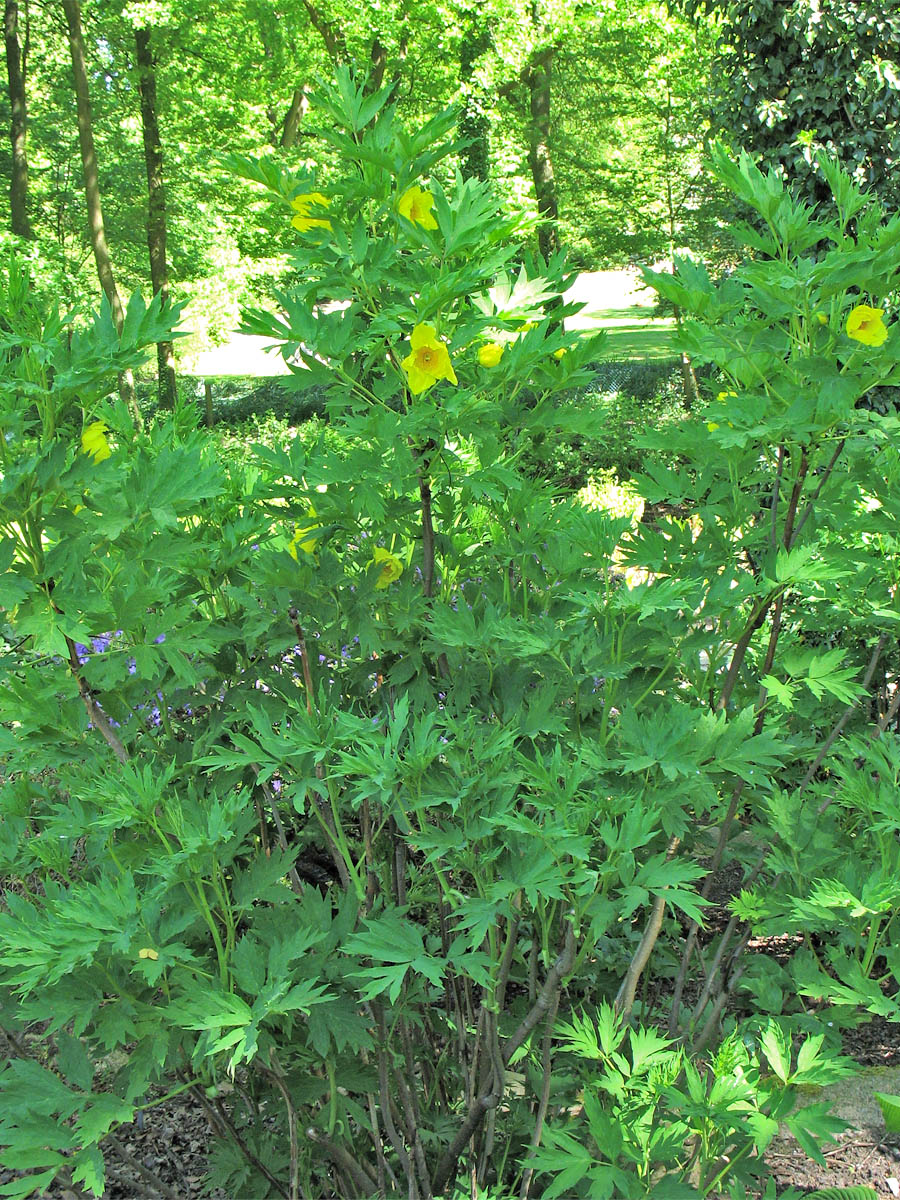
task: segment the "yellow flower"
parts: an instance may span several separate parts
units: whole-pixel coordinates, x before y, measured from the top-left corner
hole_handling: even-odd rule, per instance
[[[882,345],[887,337],[887,329],[882,320],[884,310],[871,307],[867,305],[858,305],[849,313],[846,324],[846,332],[848,336],[866,345],[876,347]]]
[[[411,336],[411,352],[402,362],[401,366],[407,374],[409,390],[414,395],[418,395],[442,378],[456,385],[458,381],[450,359],[446,344],[437,340],[434,326],[420,323],[415,326]]]
[[[159,956],[158,951],[150,947],[140,948],[138,955],[139,959],[148,959],[154,961],[158,960]]]
[[[105,422],[101,420],[90,423],[83,432],[81,438],[82,452],[92,456],[94,463],[98,464],[111,456],[112,452],[107,437],[109,431]]]
[[[289,553],[298,561],[297,546],[306,553],[312,555],[315,551],[319,538],[316,532],[322,527],[317,523],[302,527],[295,526],[293,537],[288,547]],[[317,518],[317,513],[314,506],[310,503],[307,516],[313,519]]]
[[[827,325],[829,319],[827,315],[823,312],[819,312],[815,314],[816,318],[821,325]]]
[[[716,422],[707,422],[707,428],[709,432],[713,432],[719,428],[719,424]]]
[[[490,368],[494,367],[499,364],[505,349],[501,343],[493,342],[489,342],[480,347],[478,354],[478,361],[483,367]]]
[[[381,565],[375,585],[376,590],[385,589],[399,578],[403,570],[402,561],[396,556],[382,547],[376,547],[370,564]]]
[[[737,398],[737,393],[733,391],[720,391],[716,398],[720,404],[729,398]]]
[[[567,348],[563,347],[553,352],[554,357],[559,360],[565,356],[567,352]]]
[[[315,218],[309,215],[311,207],[326,208],[330,203],[329,198],[317,191],[311,193],[298,195],[291,200],[291,207],[297,212],[290,223],[303,234],[313,228],[320,227],[328,230],[332,228],[330,220],[324,217]]]
[[[398,212],[404,217],[428,230],[438,229],[438,224],[431,212],[434,202],[434,196],[429,192],[422,189],[417,185],[413,185],[405,191],[398,201]]]

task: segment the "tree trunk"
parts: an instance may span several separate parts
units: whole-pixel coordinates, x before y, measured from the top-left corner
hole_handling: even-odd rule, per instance
[[[303,4],[312,25],[319,34],[325,46],[326,51],[334,66],[343,65],[348,59],[348,51],[344,31],[340,23],[327,17],[315,7],[311,0],[303,0]]]
[[[154,294],[160,294],[164,301],[168,299],[168,279],[166,250],[167,220],[163,165],[163,155],[158,123],[155,63],[151,49],[149,28],[135,29],[136,59],[139,75],[142,128],[148,191],[147,241],[149,253],[151,281]],[[176,386],[173,342],[169,340],[157,343],[158,385],[159,406],[164,409],[173,409],[176,397]]]
[[[560,249],[558,226],[558,202],[550,146],[551,83],[554,48],[546,47],[534,55],[527,74],[530,102],[530,135],[529,160],[541,222],[538,233],[540,252],[546,258]]]
[[[73,70],[77,110],[77,119],[92,247],[100,283],[109,304],[116,327],[121,332],[124,321],[124,312],[116,285],[106,238],[101,203],[96,153],[93,136],[91,109],[86,68],[80,6],[80,0],[61,0],[66,19]],[[121,374],[119,379],[120,393],[131,411],[136,427],[140,428],[141,420],[135,394],[133,374],[130,369]]]
[[[11,114],[10,127],[10,137],[12,150],[12,170],[10,188],[11,228],[14,235],[29,239],[34,236],[28,217],[28,169],[26,147],[27,117],[27,106],[25,84],[25,56],[20,48],[18,36],[18,0],[5,0],[4,31]]]
[[[464,178],[475,178],[485,181],[489,175],[489,118],[487,112],[490,102],[483,85],[474,81],[472,77],[474,64],[490,46],[490,33],[487,21],[470,9],[466,22],[460,48],[459,79],[464,100],[458,124],[459,137],[466,143],[460,154],[460,169]]]
[[[367,83],[367,90],[371,93],[377,92],[382,87],[387,63],[387,50],[376,33],[373,39],[370,52],[370,65]]]
[[[294,90],[289,107],[284,119],[280,140],[280,146],[285,149],[291,148],[295,143],[301,122],[309,108],[309,99],[305,86]]]

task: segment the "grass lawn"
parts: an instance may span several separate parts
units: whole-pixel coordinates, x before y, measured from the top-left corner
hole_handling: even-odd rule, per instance
[[[580,315],[580,323],[586,328],[603,328],[608,334],[608,358],[617,361],[631,359],[657,360],[674,357],[674,320],[670,318],[653,318],[647,306],[634,305],[629,307],[594,310]]]
[[[566,293],[566,299],[584,305],[584,309],[566,323],[570,328],[588,330],[606,329],[608,336],[608,353],[604,356],[614,361],[671,359],[675,354],[673,347],[674,319],[655,316],[655,293],[644,285],[636,268],[619,269],[581,273]]]

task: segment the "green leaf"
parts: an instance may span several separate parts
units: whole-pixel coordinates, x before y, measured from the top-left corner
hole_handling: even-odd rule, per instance
[[[89,1091],[92,1083],[94,1068],[80,1039],[75,1038],[64,1032],[57,1034],[57,1065],[64,1078],[83,1091]]]
[[[0,1186],[0,1195],[7,1196],[14,1200],[27,1200],[43,1193],[45,1189],[55,1178],[59,1169],[65,1164],[61,1157],[60,1166],[35,1174],[24,1176],[13,1180]]]
[[[783,1083],[787,1083],[790,1074],[791,1060],[790,1044],[783,1029],[774,1022],[770,1021],[760,1039],[760,1044],[773,1071]]]
[[[817,1190],[807,1194],[806,1200],[879,1200],[878,1194],[874,1189],[863,1186],[836,1187]]]
[[[900,1096],[875,1092],[874,1095],[881,1108],[887,1131],[891,1133],[900,1133]]]
[[[800,1109],[784,1119],[785,1123],[807,1155],[822,1166],[827,1164],[820,1147],[821,1142],[833,1141],[836,1135],[848,1127],[846,1122],[829,1114],[830,1102],[824,1101]]]

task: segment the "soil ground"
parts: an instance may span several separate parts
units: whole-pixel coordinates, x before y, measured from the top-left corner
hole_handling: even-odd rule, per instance
[[[767,1156],[780,1192],[790,1187],[803,1194],[822,1188],[861,1185],[873,1188],[879,1197],[900,1196],[900,1136],[887,1134],[874,1092],[900,1094],[900,1027],[876,1018],[872,1023],[847,1032],[844,1049],[861,1064],[861,1074],[810,1094],[808,1102],[832,1099],[834,1113],[851,1125],[824,1153],[826,1167],[811,1161],[790,1136],[776,1138]],[[142,1124],[119,1129],[116,1136],[122,1151],[108,1153],[109,1184],[103,1200],[197,1200],[204,1195],[204,1182],[210,1135],[206,1115],[191,1099],[181,1096],[147,1111]],[[57,1186],[42,1195],[42,1200],[84,1200],[82,1192]],[[164,1194],[141,1174],[140,1166],[153,1173],[168,1187]],[[232,1197],[215,1190],[211,1200],[258,1200],[248,1196]],[[11,1178],[12,1172],[0,1172],[0,1185]]]

